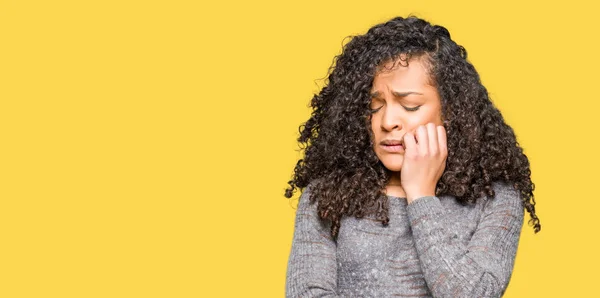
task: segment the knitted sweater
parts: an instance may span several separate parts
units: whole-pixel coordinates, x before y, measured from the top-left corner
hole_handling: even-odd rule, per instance
[[[481,197],[472,205],[462,205],[452,196],[428,196],[419,198],[408,204],[406,199],[388,195],[389,224],[385,227],[371,217],[342,217],[337,243],[330,237],[330,224],[321,223],[317,214],[317,204],[309,204],[310,184],[302,193],[297,207],[292,246],[288,262],[286,281],[286,297],[501,297],[507,288],[512,272],[523,222],[524,210],[518,192],[503,182],[495,182],[491,185],[495,191],[495,198]]]

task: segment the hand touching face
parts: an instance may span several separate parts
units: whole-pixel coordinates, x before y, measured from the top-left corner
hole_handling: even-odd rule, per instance
[[[409,203],[414,199],[425,196],[434,196],[437,183],[444,171],[447,157],[447,143],[446,132],[444,126],[431,123],[419,126],[414,133],[410,132],[406,133],[403,138],[406,149],[404,155],[404,162],[401,173],[401,185],[405,192]]]
[[[374,151],[387,169],[393,172],[399,172],[403,167],[405,156],[404,136],[411,131],[417,134],[418,127],[430,123],[442,126],[441,101],[436,87],[432,86],[425,64],[418,58],[413,58],[407,63],[406,61],[390,62],[384,65],[387,69],[382,70],[375,77],[372,85],[370,106],[371,112],[371,127],[374,138]]]

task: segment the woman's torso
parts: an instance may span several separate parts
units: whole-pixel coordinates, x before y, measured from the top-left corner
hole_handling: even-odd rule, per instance
[[[338,294],[342,296],[395,296],[426,297],[431,296],[426,284],[412,234],[407,212],[407,199],[388,195],[389,203],[388,213],[389,217],[389,224],[385,227],[372,216],[362,218],[346,217],[342,219],[337,242],[337,276]],[[443,215],[450,217],[451,221],[456,224],[457,234],[453,236],[454,240],[468,243],[476,228],[482,211],[482,205],[479,200],[477,204],[469,205],[462,205],[450,196],[441,196],[440,201],[447,212]]]

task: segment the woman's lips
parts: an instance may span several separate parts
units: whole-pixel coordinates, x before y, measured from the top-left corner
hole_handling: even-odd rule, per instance
[[[390,153],[400,153],[404,152],[404,148],[402,144],[399,144],[395,145],[380,145],[383,150]]]

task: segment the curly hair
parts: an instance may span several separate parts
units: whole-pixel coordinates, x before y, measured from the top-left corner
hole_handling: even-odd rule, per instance
[[[410,14],[407,18],[397,17],[374,26],[365,34],[353,36],[343,47],[342,53],[336,56],[328,72],[325,86],[311,100],[312,113],[309,119],[299,126],[298,142],[305,155],[295,166],[292,180],[288,181],[289,186],[285,191],[285,197],[291,198],[296,188],[302,189],[310,185],[311,193],[310,200],[312,204],[318,199],[318,212],[320,219],[331,223],[331,235],[336,240],[340,225],[340,219],[344,216],[362,217],[371,215],[385,226],[389,223],[387,199],[384,191],[391,174],[376,155],[373,149],[372,133],[370,126],[369,94],[375,75],[383,64],[405,57],[424,57],[430,78],[440,95],[443,122],[446,129],[448,154],[446,167],[436,186],[436,196],[452,195],[462,204],[473,203],[482,196],[495,197],[491,182],[504,181],[519,191],[523,205],[530,215],[529,225],[533,226],[535,233],[540,232],[541,226],[535,212],[534,188],[528,159],[517,141],[513,130],[504,120],[500,112],[489,99],[488,93],[474,67],[467,59],[467,51],[451,39],[449,31],[443,26],[435,25]]]

